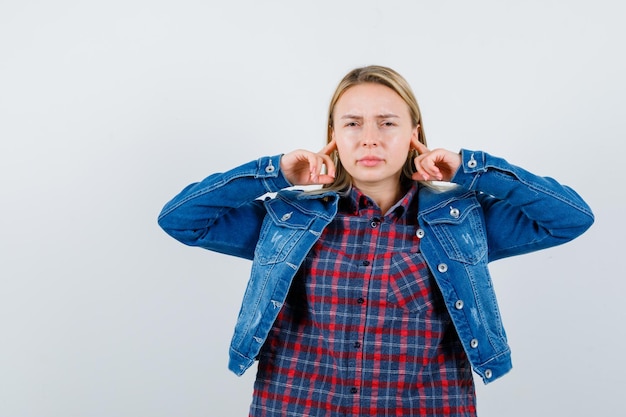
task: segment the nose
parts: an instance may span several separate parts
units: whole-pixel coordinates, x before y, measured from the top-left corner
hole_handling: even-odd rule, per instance
[[[379,142],[379,133],[376,125],[370,123],[365,125],[362,134],[363,134],[362,139],[362,147],[374,147],[378,146]]]

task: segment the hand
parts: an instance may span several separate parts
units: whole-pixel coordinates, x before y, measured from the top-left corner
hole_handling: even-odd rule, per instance
[[[330,155],[336,148],[336,144],[334,140],[329,143],[319,152],[315,153],[305,150],[296,150],[283,155],[280,161],[280,169],[287,180],[294,185],[312,185],[329,184],[333,182],[335,178],[335,165]]]
[[[417,150],[419,155],[413,160],[417,171],[412,177],[415,180],[434,181],[450,181],[458,170],[462,163],[460,154],[443,149],[430,150],[416,139],[411,142],[413,148]]]

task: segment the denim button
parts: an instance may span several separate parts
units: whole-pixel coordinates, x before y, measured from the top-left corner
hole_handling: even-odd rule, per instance
[[[456,218],[458,218],[460,215],[460,211],[456,208],[451,207],[450,212],[451,217]]]
[[[443,273],[447,272],[448,268],[448,266],[444,263],[440,263],[437,268],[439,272]]]
[[[457,300],[455,304],[455,308],[459,310],[464,308],[464,302],[461,300]]]
[[[472,154],[469,161],[468,160],[467,166],[470,168],[475,168],[477,166],[477,162],[474,158],[474,154]]]
[[[470,342],[471,349],[472,348],[477,348],[479,343],[477,339],[472,339]]]
[[[425,233],[423,229],[419,228],[416,232],[416,236],[420,239],[422,239],[425,235]]]
[[[488,379],[492,378],[493,375],[491,369],[490,371],[489,369],[485,371],[485,377]]]
[[[292,215],[292,212],[291,212],[284,214],[281,218],[282,221],[286,221],[290,219]]]

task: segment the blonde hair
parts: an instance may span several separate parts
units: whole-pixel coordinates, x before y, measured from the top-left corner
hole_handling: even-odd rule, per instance
[[[423,128],[419,106],[410,86],[406,80],[397,72],[387,67],[373,65],[354,69],[344,76],[338,85],[331,99],[328,111],[327,143],[331,143],[334,126],[333,112],[337,103],[345,91],[354,86],[367,83],[382,84],[396,92],[408,106],[413,128],[417,127],[420,142],[426,145],[426,139]],[[352,185],[352,179],[341,163],[336,150],[331,156],[335,162],[336,168],[335,181],[331,184],[325,185],[323,189],[344,192],[350,189]],[[412,181],[411,177],[414,172],[413,160],[417,155],[417,150],[411,149],[408,155],[402,171],[401,181]]]

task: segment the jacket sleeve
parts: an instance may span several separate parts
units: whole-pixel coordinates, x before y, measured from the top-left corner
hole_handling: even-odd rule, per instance
[[[594,216],[590,208],[575,191],[551,178],[537,176],[502,159],[480,151],[473,151],[461,149],[462,165],[451,181],[462,187],[476,192],[484,211],[490,261],[502,258],[526,253],[566,243],[585,232],[594,222]]]
[[[216,173],[197,183],[190,184],[164,206],[158,217],[158,223],[165,232],[182,243],[252,260],[265,213],[265,209],[259,198],[268,193],[276,192],[291,185],[280,172],[279,167],[280,155],[270,157],[263,157],[223,173]]]

